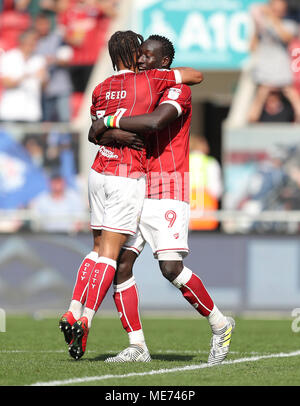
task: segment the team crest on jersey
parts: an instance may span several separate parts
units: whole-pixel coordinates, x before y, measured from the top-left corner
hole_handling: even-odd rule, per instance
[[[175,88],[170,88],[168,94],[168,98],[172,100],[175,100],[179,98],[177,97],[179,97],[181,93],[181,89]]]

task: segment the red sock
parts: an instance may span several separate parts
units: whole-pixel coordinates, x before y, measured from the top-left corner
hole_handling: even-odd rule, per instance
[[[185,266],[181,273],[172,283],[180,289],[185,299],[203,316],[207,317],[211,312],[214,306],[214,303],[203,284],[200,278],[187,268]]]
[[[103,257],[99,257],[97,262],[90,277],[88,287],[88,291],[86,303],[86,307],[95,311],[96,312],[101,304],[113,280],[116,268],[116,261],[109,258]]]
[[[77,277],[73,291],[72,300],[80,301],[83,305],[86,299],[88,283],[91,273],[95,265],[98,258],[98,253],[92,251],[85,257],[79,268],[77,273]]]
[[[134,277],[132,277],[124,283],[115,286],[115,292],[113,296],[116,307],[119,313],[121,322],[123,327],[127,333],[140,330],[142,329],[139,312],[139,301],[137,288]]]

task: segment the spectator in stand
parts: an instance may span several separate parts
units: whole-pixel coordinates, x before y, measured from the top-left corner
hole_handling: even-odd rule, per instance
[[[58,16],[58,23],[64,30],[66,43],[73,47],[74,54],[71,63],[71,69],[72,81],[74,88],[74,92],[84,93],[84,92],[92,70],[93,66],[97,62],[99,53],[102,49],[106,42],[106,34],[110,20],[116,15],[116,0],[64,0],[64,6],[60,5]]]
[[[253,79],[257,86],[257,91],[250,110],[249,119],[250,122],[257,122],[260,117],[267,98],[270,92],[274,90],[281,90],[292,105],[295,116],[295,121],[300,121],[300,97],[293,85],[293,75],[290,55],[288,49],[289,44],[298,33],[299,28],[296,22],[287,18],[288,6],[286,0],[271,0],[266,4],[261,4],[253,6],[252,11],[252,16],[254,23],[254,32],[250,47],[254,57]]]
[[[71,117],[70,110],[70,100],[72,89],[71,77],[68,69],[73,53],[72,48],[63,43],[63,38],[60,32],[57,28],[51,29],[51,21],[46,14],[42,13],[36,17],[35,24],[35,28],[39,36],[36,50],[36,54],[44,56],[47,62],[48,80],[43,90],[42,105],[43,103],[43,120],[48,121],[69,122]]]
[[[51,21],[53,27],[55,26],[55,22],[57,9],[58,5],[61,1],[62,0],[18,0],[19,3],[23,10],[30,14],[30,15],[33,20],[42,12],[47,13],[47,14]]]
[[[43,146],[40,137],[36,135],[34,135],[28,134],[30,135],[26,135],[23,141],[23,145],[24,147],[27,151],[34,165],[35,165],[40,168],[44,167],[43,166],[44,156]]]
[[[42,85],[47,81],[46,65],[45,60],[42,56],[34,55],[37,43],[37,34],[35,30],[30,29],[21,34],[18,47],[9,51],[2,55],[1,66],[1,71],[3,91],[0,103],[0,120],[5,121],[30,122],[36,122],[40,121],[42,117],[41,98]]]
[[[73,189],[67,187],[64,178],[58,173],[53,173],[49,182],[49,192],[43,193],[33,200],[29,207],[39,215],[38,223],[32,226],[42,231],[53,232],[77,232],[81,230],[83,225],[82,219],[85,214],[85,208],[79,192]]]
[[[6,51],[16,47],[18,44],[18,40],[21,33],[30,28],[30,26],[32,21],[29,13],[24,10],[20,1],[10,0],[3,0],[2,4],[2,8],[0,11],[0,27],[1,31],[0,40],[0,49]]]
[[[223,190],[221,167],[217,160],[213,157],[208,155],[210,151],[209,145],[205,137],[197,135],[192,135],[190,142],[190,156],[189,160],[190,166],[190,200],[191,214],[195,211],[205,214],[205,211],[213,211],[218,210],[219,202]],[[195,218],[191,216],[189,227],[190,230],[215,230],[218,226],[218,222],[213,216],[201,217]]]
[[[294,113],[292,107],[288,101],[280,91],[273,91],[272,89],[269,93],[265,102],[262,113],[260,117],[259,122],[267,122],[271,123],[280,122],[294,122]]]

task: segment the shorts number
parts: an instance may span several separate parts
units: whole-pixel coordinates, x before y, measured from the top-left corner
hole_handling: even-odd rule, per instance
[[[168,210],[165,214],[165,218],[169,223],[168,228],[171,228],[173,226],[177,216],[176,217],[176,213],[172,210]]]

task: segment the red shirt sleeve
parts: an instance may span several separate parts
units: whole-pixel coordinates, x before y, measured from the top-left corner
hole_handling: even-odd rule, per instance
[[[181,83],[181,76],[179,71],[177,70],[157,69],[153,69],[148,71],[144,71],[147,77],[151,82],[158,92],[161,92],[170,87]]]
[[[178,116],[187,113],[191,106],[191,100],[192,100],[190,87],[186,85],[182,84],[180,85],[175,85],[168,89],[166,89],[163,95],[160,100],[159,104],[168,103],[172,104],[176,108],[178,112]]]
[[[93,92],[92,95],[92,103],[90,108],[90,112],[91,118],[92,120],[96,120],[97,119],[95,103],[96,103],[96,99],[97,87],[96,87]]]

